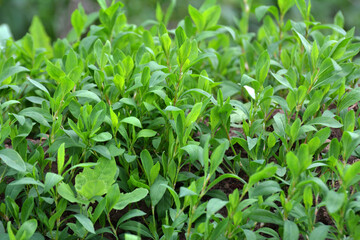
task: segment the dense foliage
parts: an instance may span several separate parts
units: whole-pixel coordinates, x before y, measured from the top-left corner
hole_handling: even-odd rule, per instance
[[[208,0],[198,9],[188,5],[189,14],[173,30],[166,27],[174,10],[175,0],[164,11],[159,4],[156,10],[156,21],[147,21],[140,26],[128,24],[121,2],[113,1],[110,6],[103,0],[98,0],[101,11],[87,15],[81,5],[71,16],[73,28],[68,37],[51,43],[40,20],[35,17],[26,36],[20,40],[2,39],[0,43],[0,160],[0,239],[9,239],[149,239],[360,239],[360,174],[359,88],[360,68],[355,59],[360,49],[359,38],[354,36],[355,30],[344,31],[344,18],[340,12],[332,24],[320,24],[311,16],[311,2],[278,0],[278,6],[258,6],[254,13],[261,26],[256,33],[249,32],[251,1],[242,2],[242,17],[237,28],[217,24],[222,10],[213,0]],[[289,8],[298,9],[304,21],[285,20]],[[2,28],[2,36],[10,36],[7,28]]]

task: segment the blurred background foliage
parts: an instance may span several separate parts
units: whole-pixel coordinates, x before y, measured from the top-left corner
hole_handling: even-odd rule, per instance
[[[0,0],[0,24],[4,23],[8,24],[15,39],[21,38],[28,30],[33,16],[38,15],[43,23],[49,36],[54,40],[59,37],[65,37],[71,28],[70,20],[72,11],[77,8],[77,4],[81,3],[88,14],[98,10],[98,5],[96,0]],[[359,35],[360,29],[360,0],[312,0],[312,13],[316,20],[325,23],[332,23],[334,17],[340,9],[345,17],[345,29],[349,29],[355,26]],[[129,23],[140,24],[146,20],[155,18],[156,3],[160,2],[164,10],[169,4],[171,0],[124,0],[126,14]],[[223,24],[234,25],[237,23],[236,18],[241,17],[240,0],[220,0],[216,1],[222,6],[222,18],[221,20]],[[175,27],[178,21],[187,15],[187,8],[190,3],[196,7],[200,6],[204,0],[178,0],[174,13],[169,24],[171,27]],[[261,5],[271,5],[276,4],[276,0],[254,0],[254,7]],[[300,20],[300,15],[295,6],[287,15],[287,17],[296,20]],[[257,21],[253,15],[250,24],[251,30],[255,30],[257,26]]]

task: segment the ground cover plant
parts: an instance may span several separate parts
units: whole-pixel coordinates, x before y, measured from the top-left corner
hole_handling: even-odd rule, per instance
[[[177,1],[172,1],[166,8],[159,4],[156,10],[156,20],[149,20],[139,26],[128,24],[121,2],[98,0],[101,9],[98,13],[86,14],[80,4],[71,17],[73,29],[66,38],[51,43],[39,19],[34,17],[28,34],[18,41],[2,37],[0,44],[0,160],[0,239],[283,239],[360,239],[360,175],[359,86],[360,68],[356,57],[360,49],[359,37],[354,36],[354,29],[344,30],[344,18],[340,11],[332,24],[318,23],[311,14],[311,2],[279,0],[277,6],[254,6],[251,1],[242,1],[243,12],[235,27],[220,25],[221,8],[212,0],[206,0],[199,10],[189,5],[188,14],[174,29],[166,28]],[[292,7],[299,9],[302,21],[287,20],[286,13]],[[249,32],[249,19],[253,13],[261,25],[256,33]],[[6,28],[1,28],[3,36],[10,35]]]

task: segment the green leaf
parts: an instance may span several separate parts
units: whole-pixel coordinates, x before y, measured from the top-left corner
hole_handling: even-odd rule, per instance
[[[34,202],[34,198],[32,197],[28,197],[24,202],[22,205],[21,210],[21,222],[23,223],[28,220],[33,210],[35,205]]]
[[[4,149],[0,150],[0,157],[6,165],[20,172],[24,172],[26,171],[26,167],[25,163],[21,157],[15,150],[11,149]]]
[[[94,224],[99,218],[102,214],[106,206],[106,200],[107,202],[106,198],[103,198],[103,199],[99,201],[93,213],[92,214],[91,219]]]
[[[95,231],[94,226],[90,219],[85,216],[81,214],[75,214],[74,216],[87,231],[91,233],[95,234]]]
[[[283,77],[278,74],[274,73],[271,72],[272,76],[282,85],[293,91],[293,88],[286,78]]]
[[[115,181],[114,177],[115,177],[117,169],[116,165],[115,160],[108,160],[104,158],[100,158],[98,161],[99,164],[94,167],[94,169],[86,168],[80,173],[75,177],[75,188],[78,193],[84,197],[89,200],[96,196],[101,196],[107,193],[110,188]]]
[[[359,102],[360,102],[360,91],[356,90],[353,90],[349,92],[345,94],[346,95],[342,98],[341,99],[338,105],[338,107],[337,109],[339,112]]]
[[[22,178],[21,178],[10,183],[9,185],[15,185],[13,186],[18,185],[37,185],[43,187],[44,187],[44,184],[39,181],[34,179],[35,178],[28,177],[24,177]]]
[[[292,174],[293,178],[297,178],[299,175],[301,170],[300,167],[300,163],[296,155],[292,152],[288,152],[286,155],[286,160],[287,166],[290,170],[291,174]]]
[[[63,177],[57,174],[50,172],[48,172],[45,177],[45,179],[44,186],[45,184],[44,190],[45,194],[47,192],[53,187],[61,181],[63,180]]]
[[[157,133],[156,131],[149,129],[143,129],[139,131],[137,135],[137,138],[147,138],[154,137]]]
[[[128,117],[123,119],[122,118],[121,122],[124,123],[130,124],[137,127],[142,128],[141,122],[140,122],[138,118],[134,117]]]
[[[131,203],[133,203],[137,202],[141,200],[147,196],[149,192],[147,189],[143,188],[138,188],[133,191],[129,193],[121,194],[119,199],[117,203],[115,204],[114,209],[119,210],[121,210]]]
[[[49,95],[50,95],[50,94],[45,86],[40,83],[36,81],[31,79],[32,78],[27,78],[28,81],[36,87]]]
[[[311,46],[307,39],[300,33],[298,32],[294,29],[292,30],[297,34],[301,41],[301,42],[303,45],[309,57],[310,55],[311,57]]]
[[[205,25],[205,21],[203,16],[202,15],[197,9],[190,5],[189,6],[188,8],[189,14],[191,18],[195,24],[197,28],[198,32],[202,32],[200,31],[204,30]]]
[[[229,178],[233,178],[238,180],[244,184],[246,183],[243,179],[238,176],[234,174],[222,174],[208,185],[207,188],[209,190],[214,186],[223,180]]]
[[[109,150],[106,146],[101,145],[97,145],[93,147],[90,149],[98,153],[102,156],[110,160],[111,160],[111,154]]]
[[[106,0],[97,0],[98,4],[100,5],[101,9],[106,10],[107,9],[107,5]]]
[[[270,133],[267,140],[267,145],[269,149],[273,148],[274,147],[276,143],[276,139],[273,133]]]
[[[262,170],[258,171],[252,175],[250,176],[249,181],[247,186],[247,190],[248,189],[252,186],[260,181],[260,180],[268,178],[273,176],[275,173],[277,169],[277,167],[275,166],[269,165],[265,167]]]
[[[164,15],[162,11],[161,6],[159,2],[157,2],[156,9],[156,19],[158,22],[162,22],[163,20]]]
[[[57,156],[57,160],[58,174],[60,175],[62,174],[65,160],[65,143],[62,143],[59,148],[58,151]]]
[[[289,9],[295,4],[295,0],[278,0],[278,4],[280,9],[281,14],[284,16]]]
[[[77,9],[72,13],[71,18],[71,23],[77,34],[78,38],[80,37],[84,28],[87,18],[87,16],[79,11],[79,9]]]
[[[29,69],[26,68],[21,66],[11,66],[13,67],[6,68],[1,71],[0,76],[0,85],[5,79],[9,78],[9,77],[21,72],[29,72]]]
[[[49,36],[47,34],[43,25],[40,20],[39,16],[34,16],[32,20],[31,27],[30,25],[29,31],[33,39],[34,47],[36,49],[42,48],[47,50],[47,57],[51,58],[53,55],[53,50],[51,46],[51,40]]]
[[[11,105],[15,104],[19,104],[21,102],[14,100],[11,100],[7,101],[1,104],[0,109],[2,109],[2,110],[6,108]],[[16,116],[16,114],[12,114],[15,116]],[[18,114],[17,116],[19,116]]]
[[[127,212],[123,215],[121,217],[118,221],[117,225],[116,225],[117,227],[122,223],[132,218],[136,217],[140,217],[146,215],[146,213],[138,209],[131,209],[131,210]]]
[[[255,14],[258,21],[260,22],[265,15],[269,9],[271,7],[267,6],[262,5],[262,6],[257,7],[255,10]]]
[[[119,185],[117,184],[113,184],[106,195],[106,206],[107,212],[110,212],[118,202],[120,198],[121,194],[120,193]]]
[[[346,131],[345,131],[342,136],[341,141],[343,148],[343,156],[345,161],[347,161],[350,156],[351,156],[353,152],[360,143],[360,136],[357,134]]]
[[[281,191],[280,185],[276,182],[271,180],[269,180],[260,183],[254,186],[250,193],[251,193],[251,198],[255,198],[258,196],[267,196]]]
[[[159,174],[160,170],[160,164],[159,162],[155,162],[157,163],[151,168],[150,173],[150,180],[149,184],[150,186],[152,185]]]
[[[320,106],[321,105],[317,102],[316,102],[309,104],[305,110],[304,114],[303,115],[303,119],[302,119],[304,123],[309,117],[316,115],[314,114],[319,110]]]
[[[152,168],[154,164],[153,165],[153,160],[148,150],[144,149],[140,154],[141,163],[142,163],[144,170],[150,184],[150,173]]]
[[[74,50],[72,49],[70,49],[68,55],[66,57],[66,62],[65,69],[68,74],[76,67],[77,67],[78,63],[77,55],[76,54]]]
[[[287,220],[284,223],[284,230],[283,239],[286,240],[291,240],[298,239],[299,237],[299,231],[298,226],[294,222]]]
[[[101,99],[94,93],[90,91],[86,90],[77,90],[76,92],[72,93],[73,96],[78,97],[85,98],[95,101],[97,103],[101,102]]]
[[[95,137],[90,138],[93,140],[97,142],[104,142],[108,141],[112,139],[112,135],[108,132],[103,132],[99,134],[94,136]]]
[[[217,212],[222,208],[228,203],[228,201],[224,201],[216,198],[211,198],[207,204],[206,211],[207,209],[207,218],[209,218]]]
[[[17,240],[17,239],[14,234],[12,228],[11,221],[8,221],[7,224],[7,229],[9,237],[10,240]]]
[[[360,163],[359,161],[355,163],[354,163],[346,169],[344,176],[344,184],[345,188],[347,188],[352,185],[356,183],[358,174],[360,171]],[[354,181],[355,179],[355,183]]]
[[[60,196],[67,200],[68,201],[72,203],[77,203],[80,201],[75,197],[74,193],[69,185],[63,182],[61,182],[58,187],[57,190]]]
[[[34,234],[37,229],[38,224],[36,219],[32,219],[23,223],[18,231],[16,235],[16,239],[27,240],[31,238]]]
[[[333,128],[341,128],[343,125],[336,120],[330,117],[318,117],[313,119],[308,122],[307,121],[307,125],[320,125]]]
[[[202,102],[198,103],[196,103],[193,107],[190,113],[186,116],[185,123],[185,127],[187,127],[189,126],[196,121],[200,114],[202,106]]]
[[[222,163],[224,155],[228,145],[228,142],[224,142],[218,146],[213,152],[210,159],[210,169],[209,174],[212,175],[213,175],[221,163]]]
[[[259,59],[256,64],[256,80],[260,83],[258,84],[263,85],[269,71],[270,65],[270,57],[267,51],[265,51],[260,55]]]
[[[261,209],[254,209],[256,210],[252,211],[252,214],[250,214],[249,218],[257,222],[262,223],[270,223],[278,225],[283,225],[284,223],[280,216],[276,215],[276,214],[271,212],[267,210]]]
[[[319,55],[319,51],[318,46],[316,40],[313,43],[311,53],[311,60],[313,68],[315,68],[317,65]]]
[[[291,141],[294,142],[296,141],[300,130],[301,124],[301,120],[298,118],[297,118],[292,125],[290,129],[290,131]]]
[[[61,78],[65,77],[66,75],[63,70],[58,67],[48,60],[46,58],[46,70],[51,78],[53,79],[58,83],[62,82],[61,81]]]
[[[330,226],[326,225],[323,225],[319,226],[314,229],[313,230],[310,235],[310,240],[325,240],[327,238]]]
[[[150,188],[150,194],[151,204],[154,208],[157,205],[165,193],[167,188],[166,189],[167,181],[163,177],[159,176],[158,177]]]
[[[204,18],[205,25],[204,29],[206,30],[210,28],[211,28],[217,24],[219,19],[220,19],[221,13],[221,7],[217,5],[215,5],[205,10],[202,14],[203,20]]]
[[[325,202],[327,209],[330,214],[332,214],[338,211],[342,206],[345,201],[345,194],[343,193],[339,193],[332,190],[331,190],[327,193],[326,197]]]
[[[37,122],[41,125],[45,126],[50,128],[51,126],[49,124],[46,114],[43,109],[41,109],[33,107],[34,108],[26,108],[19,112],[19,115],[23,115],[23,116],[31,118]],[[36,111],[37,110],[39,111]]]

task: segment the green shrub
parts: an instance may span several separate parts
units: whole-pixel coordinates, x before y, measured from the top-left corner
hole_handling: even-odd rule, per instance
[[[359,38],[354,36],[355,29],[344,31],[342,14],[337,15],[333,25],[316,22],[310,12],[312,3],[302,0],[291,1],[279,0],[277,6],[258,6],[254,13],[261,25],[256,33],[249,32],[251,1],[243,1],[242,17],[237,28],[217,24],[221,14],[221,7],[211,0],[206,1],[199,9],[188,6],[189,15],[182,20],[175,29],[166,29],[175,5],[173,0],[166,10],[157,5],[155,21],[148,21],[140,26],[128,24],[122,3],[114,1],[109,5],[103,0],[98,0],[101,11],[87,15],[81,5],[71,16],[73,29],[66,38],[51,42],[38,18],[34,18],[28,34],[18,41],[3,37],[0,43],[0,112],[0,177],[0,237],[6,239],[141,239],[340,239],[360,239],[359,194],[360,149],[359,112],[360,91],[359,87],[360,67],[355,59],[360,49]],[[285,19],[288,9],[297,7],[304,20],[300,22]],[[3,36],[9,35],[8,29],[2,27]]]

